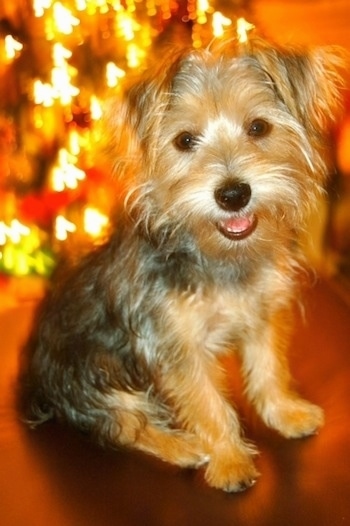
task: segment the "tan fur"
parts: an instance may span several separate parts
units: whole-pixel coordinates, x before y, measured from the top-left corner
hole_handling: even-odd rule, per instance
[[[210,485],[230,491],[251,483],[258,476],[251,457],[255,450],[243,440],[236,413],[221,394],[222,389],[216,356],[225,351],[235,342],[241,351],[248,398],[252,400],[265,423],[290,439],[315,433],[323,423],[322,409],[299,398],[290,388],[290,380],[285,354],[290,328],[289,310],[294,288],[294,276],[298,258],[295,253],[290,254],[291,232],[304,228],[309,210],[315,203],[327,175],[327,168],[322,155],[325,147],[323,134],[339,106],[339,88],[341,81],[337,71],[342,61],[331,48],[310,51],[277,49],[258,41],[251,44],[250,54],[256,62],[256,69],[250,69],[233,57],[234,45],[219,48],[220,56],[212,49],[181,56],[157,77],[132,92],[131,103],[132,128],[136,130],[135,145],[140,144],[144,158],[142,166],[143,187],[135,185],[132,192],[140,193],[138,199],[151,195],[156,209],[165,211],[164,215],[148,216],[145,221],[160,223],[180,214],[188,220],[188,226],[204,253],[219,258],[245,259],[248,253],[258,266],[268,250],[276,254],[271,267],[263,268],[253,283],[227,291],[214,288],[209,295],[205,293],[170,295],[163,314],[164,331],[176,335],[181,344],[180,365],[168,374],[165,366],[159,387],[175,411],[177,421],[197,438],[204,453],[211,457],[205,476]],[[258,218],[258,230],[248,239],[233,243],[218,234],[215,219],[218,213],[212,194],[219,181],[231,177],[247,181],[255,191],[253,209]],[[179,154],[170,142],[183,129],[203,139],[203,146],[193,159]],[[256,142],[245,139],[244,128],[256,116],[268,120],[275,127],[270,137]],[[164,459],[163,446],[169,444],[168,461],[173,456],[171,443],[166,441],[151,451]],[[264,84],[275,84],[275,91],[265,89]],[[186,438],[183,447],[186,456],[189,443]],[[181,454],[174,463],[183,463]]]
[[[282,49],[254,40],[243,50],[232,41],[208,49],[183,51],[128,91],[124,107],[115,109],[110,121],[114,131],[116,167],[126,181],[125,232],[115,234],[117,238],[101,251],[103,258],[92,260],[78,273],[81,284],[97,279],[95,299],[90,298],[90,283],[74,294],[75,311],[66,317],[79,335],[96,331],[96,345],[90,336],[86,344],[91,367],[79,380],[84,388],[69,399],[61,367],[57,372],[55,397],[52,384],[45,386],[45,372],[35,372],[56,413],[83,427],[91,428],[99,440],[136,448],[179,466],[203,466],[208,485],[228,491],[238,491],[253,484],[258,476],[253,460],[257,450],[243,437],[237,413],[227,399],[221,357],[232,351],[240,354],[247,395],[265,424],[290,439],[315,434],[324,422],[322,409],[300,398],[291,388],[286,356],[293,303],[298,292],[298,275],[304,259],[298,247],[299,234],[307,229],[309,215],[323,189],[328,173],[326,158],[326,130],[339,105],[341,81],[336,71],[341,61],[331,49],[306,50]],[[59,335],[54,339],[49,325],[50,340],[40,343],[36,368],[41,369],[41,354],[63,352],[69,357]],[[114,335],[104,342],[103,326],[90,307],[95,301],[106,314],[106,328],[113,319]],[[89,380],[93,372],[105,388],[101,394]],[[66,308],[65,291],[55,312]],[[50,322],[57,332],[59,321]],[[107,291],[101,300],[100,291]]]

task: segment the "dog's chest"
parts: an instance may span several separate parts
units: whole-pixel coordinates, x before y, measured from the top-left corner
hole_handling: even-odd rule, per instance
[[[244,334],[253,329],[260,323],[263,300],[259,295],[252,295],[247,291],[233,289],[225,290],[214,287],[210,290],[198,290],[192,293],[183,293],[177,296],[173,295],[170,300],[168,314],[171,318],[171,322],[176,331],[183,338],[195,345],[201,345],[215,352],[239,342],[244,338]]]

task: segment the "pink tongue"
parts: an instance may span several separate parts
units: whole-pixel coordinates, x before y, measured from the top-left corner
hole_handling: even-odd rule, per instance
[[[227,220],[223,223],[225,228],[228,232],[237,233],[241,233],[247,230],[251,226],[252,222],[252,221],[251,217],[242,217],[240,218],[231,218]]]

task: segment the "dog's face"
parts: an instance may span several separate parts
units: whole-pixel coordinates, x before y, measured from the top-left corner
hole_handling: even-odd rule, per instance
[[[306,213],[315,200],[327,173],[326,165],[321,156],[323,131],[328,114],[332,114],[337,102],[335,59],[321,62],[325,57],[309,57],[288,55],[266,48],[259,49],[248,54],[237,54],[233,52],[191,51],[177,59],[175,63],[163,71],[162,78],[156,77],[132,90],[129,97],[129,123],[133,131],[133,153],[140,156],[139,174],[134,183],[135,188],[139,188],[138,201],[148,227],[156,231],[168,230],[171,234],[184,229],[194,236],[201,250],[212,256],[241,253],[251,250],[257,253],[270,250],[272,246],[291,238],[291,234],[303,227]],[[326,74],[327,63],[332,73]]]

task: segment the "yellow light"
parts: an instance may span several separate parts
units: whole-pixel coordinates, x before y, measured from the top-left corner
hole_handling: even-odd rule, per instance
[[[10,245],[5,245],[4,249],[3,250],[2,259],[4,268],[8,270],[13,271],[14,268],[16,264],[16,250],[14,246]]]
[[[109,11],[109,6],[108,4],[104,4],[100,6],[100,13],[103,14],[107,14]]]
[[[98,99],[95,95],[92,95],[91,98],[90,103],[90,107],[91,117],[92,119],[97,121],[101,119],[103,115],[101,105]],[[125,76],[125,71],[124,74]]]
[[[98,10],[101,12],[107,12],[109,3],[115,10],[114,4],[120,5],[120,0],[115,0],[113,3],[109,0],[75,0],[75,6],[78,11],[86,11],[90,15],[95,14]]]
[[[237,19],[237,28],[236,26],[238,40],[239,42],[245,44],[248,40],[248,32],[255,28],[255,26],[247,21],[242,17]]]
[[[59,214],[56,218],[55,225],[55,236],[58,240],[63,241],[67,239],[69,233],[75,232],[77,228],[75,224],[67,220],[64,216],[60,215]]]
[[[206,12],[210,12],[210,6],[208,0],[197,0],[196,11],[197,23],[200,24],[204,24],[208,21],[207,20]]]
[[[122,8],[121,1],[119,0],[115,0],[111,1],[111,4],[114,10],[115,11],[117,12],[121,10]]]
[[[23,45],[15,39],[10,35],[6,35],[4,40],[5,46],[5,52],[7,59],[11,60],[15,58],[17,54],[18,53],[23,49]]]
[[[34,15],[37,17],[41,17],[44,15],[45,9],[49,9],[52,3],[51,0],[33,0],[33,5]]]
[[[57,68],[53,68],[51,76],[54,92],[55,98],[60,99],[62,105],[65,106],[69,105],[72,101],[72,98],[78,95],[80,91],[77,87],[73,86],[70,82],[70,77],[68,71],[63,69]]]
[[[73,164],[76,160],[76,157],[69,153],[66,149],[63,148],[59,150],[58,157],[58,165],[53,168],[52,173],[52,187],[55,191],[59,192],[64,190],[67,188],[72,189],[76,189],[78,185],[78,182],[85,179],[86,175],[84,171],[78,168]]]
[[[213,30],[213,36],[217,38],[223,36],[224,32],[224,28],[229,26],[232,24],[232,20],[224,16],[221,12],[215,11],[213,14],[212,24]]]
[[[140,66],[146,54],[145,50],[140,48],[137,44],[133,43],[130,43],[127,47],[126,55],[128,67],[131,68],[136,68]]]
[[[41,111],[41,107],[37,106],[33,109],[33,123],[35,128],[39,130],[43,128],[44,124],[43,112]]]
[[[0,223],[0,245],[5,245],[7,240],[7,236],[9,235],[10,229],[2,220]]]
[[[4,222],[0,222],[0,237],[1,245],[0,258],[3,268],[13,274],[20,276],[27,275],[33,271],[42,275],[48,275],[53,266],[53,260],[51,256],[40,250],[42,240],[40,231],[38,227],[34,226],[30,228],[14,219],[7,226]]]
[[[208,0],[197,0],[197,10],[200,11],[208,11],[210,10],[210,6]]]
[[[71,11],[64,6],[59,2],[55,2],[53,5],[53,15],[56,27],[59,32],[63,34],[68,35],[72,33],[74,27],[80,24],[80,20],[72,15]]]
[[[91,207],[87,207],[84,211],[84,229],[86,233],[94,237],[98,237],[102,234],[103,230],[108,224],[108,217],[100,212],[96,209]]]
[[[13,219],[10,224],[11,225],[6,225],[6,223],[2,221],[0,223],[0,245],[5,245],[8,239],[15,244],[19,243],[22,237],[22,236],[26,236],[30,234],[30,228],[20,223],[17,219]]]
[[[80,140],[79,133],[75,130],[70,130],[68,138],[69,150],[74,156],[80,155],[79,154],[81,150],[80,145]]]
[[[75,0],[75,5],[77,10],[80,11],[85,11],[87,8],[87,4],[86,0]]]
[[[33,97],[35,104],[40,104],[46,107],[50,107],[54,105],[55,98],[59,100],[63,106],[67,106],[72,102],[72,98],[76,96],[80,93],[79,88],[71,84],[71,77],[76,74],[77,70],[68,64],[67,60],[72,56],[72,52],[59,43],[55,43],[53,46],[52,53],[53,62],[54,66],[51,72],[51,84],[42,82],[41,80],[35,80],[33,86]]]
[[[114,8],[112,4],[111,0],[75,0],[75,5],[78,11],[85,11],[89,15],[94,15],[98,11],[103,14],[104,13],[108,13],[110,4]],[[120,4],[120,0],[113,2]]]
[[[135,36],[135,29],[139,29],[140,26],[136,23],[134,19],[125,11],[119,13],[117,21],[118,25],[122,38],[126,41],[132,41]]]
[[[72,52],[59,43],[55,43],[53,47],[53,51],[52,54],[54,65],[58,67],[66,67],[67,63],[67,59],[71,58],[72,54]]]
[[[72,56],[72,52],[59,43],[55,43],[53,47],[53,58],[54,66],[51,75],[54,97],[60,99],[62,106],[68,105],[72,102],[72,98],[76,96],[80,93],[79,89],[71,84],[71,76],[77,71],[66,62]]]
[[[49,107],[53,106],[54,102],[54,91],[52,85],[47,83],[43,83],[39,80],[35,80],[33,87],[33,96],[35,104],[39,104],[45,107]]]
[[[136,9],[135,5],[134,0],[126,0],[127,10],[130,12],[134,12]]]
[[[126,74],[124,70],[120,69],[116,64],[112,62],[108,62],[106,66],[106,72],[107,86],[112,88],[118,85],[119,79],[123,78]]]
[[[31,258],[24,252],[22,250],[18,250],[16,254],[16,263],[14,269],[15,273],[20,276],[24,276],[28,274],[30,270],[30,268],[29,263]]]

